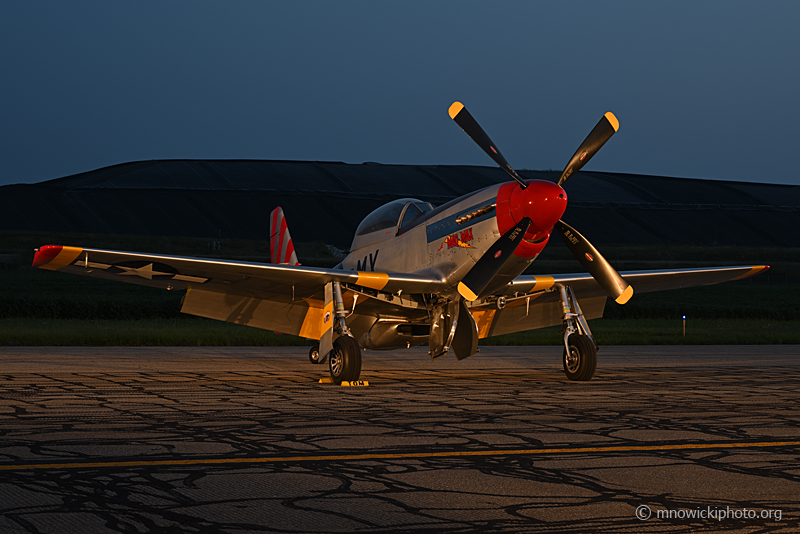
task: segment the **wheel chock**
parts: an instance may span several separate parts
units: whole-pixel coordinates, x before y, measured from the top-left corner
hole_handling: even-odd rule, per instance
[[[369,381],[342,381],[340,386],[357,387],[364,387],[369,386]],[[332,384],[333,382],[332,378],[328,377],[319,379],[318,384]]]

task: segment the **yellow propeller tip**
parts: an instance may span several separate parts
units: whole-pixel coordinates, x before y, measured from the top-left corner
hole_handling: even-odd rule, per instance
[[[468,301],[473,301],[477,299],[477,295],[462,282],[459,282],[457,288],[458,292]]]
[[[619,126],[619,122],[615,115],[611,112],[610,111],[604,114],[605,117],[609,122],[615,131],[615,132],[618,131]]]
[[[615,300],[618,304],[623,305],[629,301],[632,296],[634,292],[633,287],[629,285],[623,292],[620,296],[618,296]]]
[[[456,101],[450,106],[449,111],[449,115],[453,120],[457,114],[465,107],[462,103]]]

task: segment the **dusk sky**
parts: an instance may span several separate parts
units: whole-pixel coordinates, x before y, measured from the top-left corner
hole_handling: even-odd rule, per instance
[[[448,108],[455,99],[464,103],[516,169],[560,169],[605,111],[613,111],[621,122],[619,131],[587,166],[587,170],[800,185],[800,173],[795,163],[800,139],[800,2],[619,2],[416,2],[270,2],[266,1],[76,2],[5,2],[0,13],[2,88],[2,143],[0,147],[0,184],[38,182],[134,160],[167,159],[269,159],[418,164],[494,164],[448,117]]]

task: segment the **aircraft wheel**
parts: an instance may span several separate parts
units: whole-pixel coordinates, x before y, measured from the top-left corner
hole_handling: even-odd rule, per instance
[[[309,352],[309,359],[312,364],[319,364],[323,363],[324,359],[320,356],[319,351],[319,344],[317,343],[313,346],[312,346]]]
[[[355,381],[359,379],[361,367],[361,351],[360,347],[355,339],[349,336],[341,336],[334,341],[333,345],[333,349],[329,357],[329,365],[331,378],[335,384],[340,384],[344,381]]]
[[[587,381],[591,379],[595,373],[597,361],[597,353],[593,341],[587,336],[574,334],[568,337],[568,344],[570,349],[569,354],[564,350],[563,365],[564,371],[569,380],[578,381]]]

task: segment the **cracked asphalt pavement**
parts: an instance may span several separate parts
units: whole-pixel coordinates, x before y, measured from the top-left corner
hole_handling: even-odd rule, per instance
[[[479,354],[459,363],[450,355],[432,362],[423,349],[364,353],[363,378],[369,387],[344,387],[316,383],[328,369],[308,362],[307,348],[0,347],[0,533],[189,532],[590,532],[797,532],[800,528],[800,346],[647,347],[601,347],[596,377],[588,383],[569,382],[561,370],[559,347],[482,347]],[[725,519],[688,517],[686,510],[730,510]],[[644,506],[653,513],[647,520],[637,518],[636,508]],[[661,517],[658,511],[683,510],[683,516]]]

